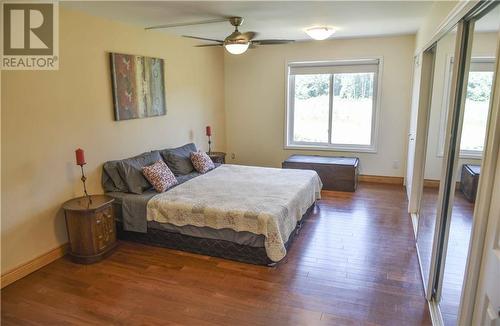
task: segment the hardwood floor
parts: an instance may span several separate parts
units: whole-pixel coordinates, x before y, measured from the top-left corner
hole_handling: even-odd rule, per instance
[[[443,319],[445,325],[450,326],[457,324],[458,313],[462,288],[464,278],[473,219],[474,203],[470,203],[465,197],[461,191],[457,189],[455,193],[450,223],[450,228],[446,258],[442,286],[441,299],[439,304]],[[419,246],[424,273],[427,275],[430,268],[430,264],[436,216],[438,193],[438,188],[434,187],[425,187],[423,194],[423,208],[420,216],[421,220],[419,226]]]
[[[432,250],[434,238],[437,209],[437,201],[439,186],[428,186],[423,188],[418,225],[418,246],[422,268],[422,272],[424,273],[425,284],[427,284],[429,279],[432,256]]]
[[[110,324],[265,325],[431,325],[429,313],[423,294],[414,240],[403,186],[361,183],[356,193],[325,192],[289,250],[287,258],[275,268],[251,265],[132,243],[121,242],[116,252],[104,261],[91,265],[77,265],[63,258],[16,282],[2,290],[2,325],[44,324]]]
[[[472,230],[474,205],[467,200],[461,191],[457,190],[455,196],[451,218],[448,244],[443,281],[440,307],[445,325],[456,325],[458,316],[462,288],[467,260],[470,238]]]

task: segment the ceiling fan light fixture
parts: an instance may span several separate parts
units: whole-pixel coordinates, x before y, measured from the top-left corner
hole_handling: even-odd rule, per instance
[[[332,28],[323,26],[324,27],[314,27],[306,29],[305,31],[312,39],[317,40],[324,40],[330,37],[336,31]]]
[[[246,52],[249,47],[250,43],[251,42],[225,42],[224,44],[224,48],[230,53],[236,55],[242,54],[242,53]]]
[[[293,43],[296,40],[278,39],[255,39],[258,33],[251,31],[241,32],[237,29],[243,22],[243,17],[231,17],[226,19],[235,27],[233,32],[223,40],[210,38],[185,35],[183,37],[200,40],[214,42],[212,43],[195,45],[195,47],[218,47],[222,46],[231,54],[238,55],[246,52],[250,48],[255,48],[256,46],[267,45],[272,45]],[[174,27],[195,25],[198,23],[187,23],[183,24],[176,24],[153,26],[146,29],[149,29]],[[215,21],[205,21],[199,23],[202,24],[216,22]]]

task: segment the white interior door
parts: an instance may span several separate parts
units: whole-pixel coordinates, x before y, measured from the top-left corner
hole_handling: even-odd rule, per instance
[[[407,167],[406,182],[405,180],[407,196],[410,201],[412,188],[413,180],[414,166],[415,156],[415,142],[416,136],[417,124],[419,101],[419,92],[420,88],[421,72],[420,55],[414,56],[414,72],[413,76],[412,99],[411,108],[410,123],[408,135],[408,146]]]
[[[411,110],[410,124],[408,136],[408,158],[407,167],[406,186],[408,198],[408,211],[411,215],[416,231],[417,219],[424,176],[424,171],[426,152],[428,126],[428,116],[430,109],[432,95],[434,62],[435,56],[435,46],[415,57],[413,91]]]

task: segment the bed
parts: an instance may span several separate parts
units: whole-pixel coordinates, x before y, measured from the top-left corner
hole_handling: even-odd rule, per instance
[[[205,174],[191,173],[177,177],[180,184],[160,194],[150,190],[137,195],[120,191],[106,192],[115,199],[118,235],[120,239],[138,242],[261,265],[274,265],[286,256],[287,250],[301,226],[303,221],[319,198],[322,184],[315,171],[268,168],[223,164]]]

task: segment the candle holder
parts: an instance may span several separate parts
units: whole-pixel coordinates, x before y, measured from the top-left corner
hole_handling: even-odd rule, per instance
[[[208,138],[208,142],[209,148],[208,153],[210,156],[211,152],[211,140],[212,130],[210,126],[206,126],[206,135]]]
[[[92,200],[90,195],[88,193],[86,187],[86,183],[85,183],[87,179],[84,173],[83,164],[79,164],[81,168],[82,177],[81,178],[82,184],[83,182],[84,192],[85,196],[88,198],[89,202],[89,204],[92,204]]]

